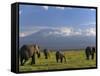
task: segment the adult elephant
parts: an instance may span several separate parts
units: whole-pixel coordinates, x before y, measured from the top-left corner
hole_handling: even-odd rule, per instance
[[[91,51],[92,49],[91,54],[92,58],[91,56],[92,61],[94,58],[94,54],[96,50],[95,47],[92,47]]]
[[[46,60],[47,59],[48,59],[49,56],[50,58],[50,54],[48,49],[44,49],[43,52]]]
[[[88,60],[89,60],[91,56],[92,61],[94,59],[95,47],[92,47],[88,46],[87,48],[86,46],[85,52],[87,61]]]
[[[63,60],[63,58],[66,63],[66,57],[63,55],[65,54],[63,54],[59,51],[57,51],[56,54],[55,53],[57,64],[60,59],[61,64]]]
[[[39,52],[40,49],[38,45],[34,44],[30,45],[23,45],[20,49],[19,53],[20,55],[20,59],[21,65],[24,65],[26,61],[30,58],[32,58],[31,65],[34,64],[35,64],[35,55],[36,53],[39,59],[40,55],[40,50]]]

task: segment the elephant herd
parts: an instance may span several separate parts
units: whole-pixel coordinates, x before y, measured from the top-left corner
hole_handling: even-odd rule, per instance
[[[28,59],[31,58],[32,58],[31,65],[34,64],[35,64],[35,53],[39,59],[41,55],[40,52],[40,47],[38,45],[34,44],[31,45],[24,45],[20,48],[19,52],[20,60],[21,65],[23,66]],[[95,47],[91,47],[89,46],[87,47],[86,47],[85,51],[86,59],[89,60],[91,56],[91,59],[94,59]],[[63,61],[66,62],[66,58],[64,54],[60,51],[56,51],[55,55],[55,59],[57,63],[60,62],[62,63]],[[43,52],[45,59],[48,59],[50,56],[50,51],[48,49],[44,49]]]

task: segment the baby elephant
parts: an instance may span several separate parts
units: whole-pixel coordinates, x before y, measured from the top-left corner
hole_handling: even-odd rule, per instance
[[[62,64],[63,58],[66,63],[66,59],[64,55],[65,54],[60,53],[62,52],[57,51],[56,54],[56,60],[58,64],[59,59]]]

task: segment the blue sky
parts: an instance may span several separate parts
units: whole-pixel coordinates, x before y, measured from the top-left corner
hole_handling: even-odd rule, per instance
[[[29,36],[33,35],[32,38],[34,37],[36,33],[39,35],[45,36],[43,37],[45,38],[54,37],[55,35],[56,39],[59,38],[61,38],[76,37],[74,36],[79,37],[91,37],[89,38],[93,37],[94,39],[96,32],[95,33],[96,19],[96,10],[91,8],[92,9],[86,8],[77,8],[65,7],[61,7],[45,6],[28,5],[20,5],[19,14],[20,15],[19,19],[20,25],[19,23],[20,27],[20,38],[28,37]],[[49,46],[49,42],[47,42],[48,44]],[[34,39],[33,42],[35,41]],[[79,41],[78,39],[77,41]],[[41,41],[41,38],[40,39]],[[95,43],[95,40],[94,41]],[[38,44],[38,41],[37,42]]]

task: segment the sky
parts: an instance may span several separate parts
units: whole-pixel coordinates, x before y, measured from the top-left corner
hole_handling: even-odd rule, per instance
[[[21,46],[23,44],[35,43],[42,46],[42,47],[47,48],[80,48],[85,47],[89,45],[93,45],[95,46],[96,28],[96,10],[92,8],[80,8],[64,7],[56,6],[58,7],[50,6],[46,6],[28,5],[20,5],[19,12],[19,26],[20,32],[19,36],[20,34],[20,42]],[[77,42],[77,46],[76,44]]]

